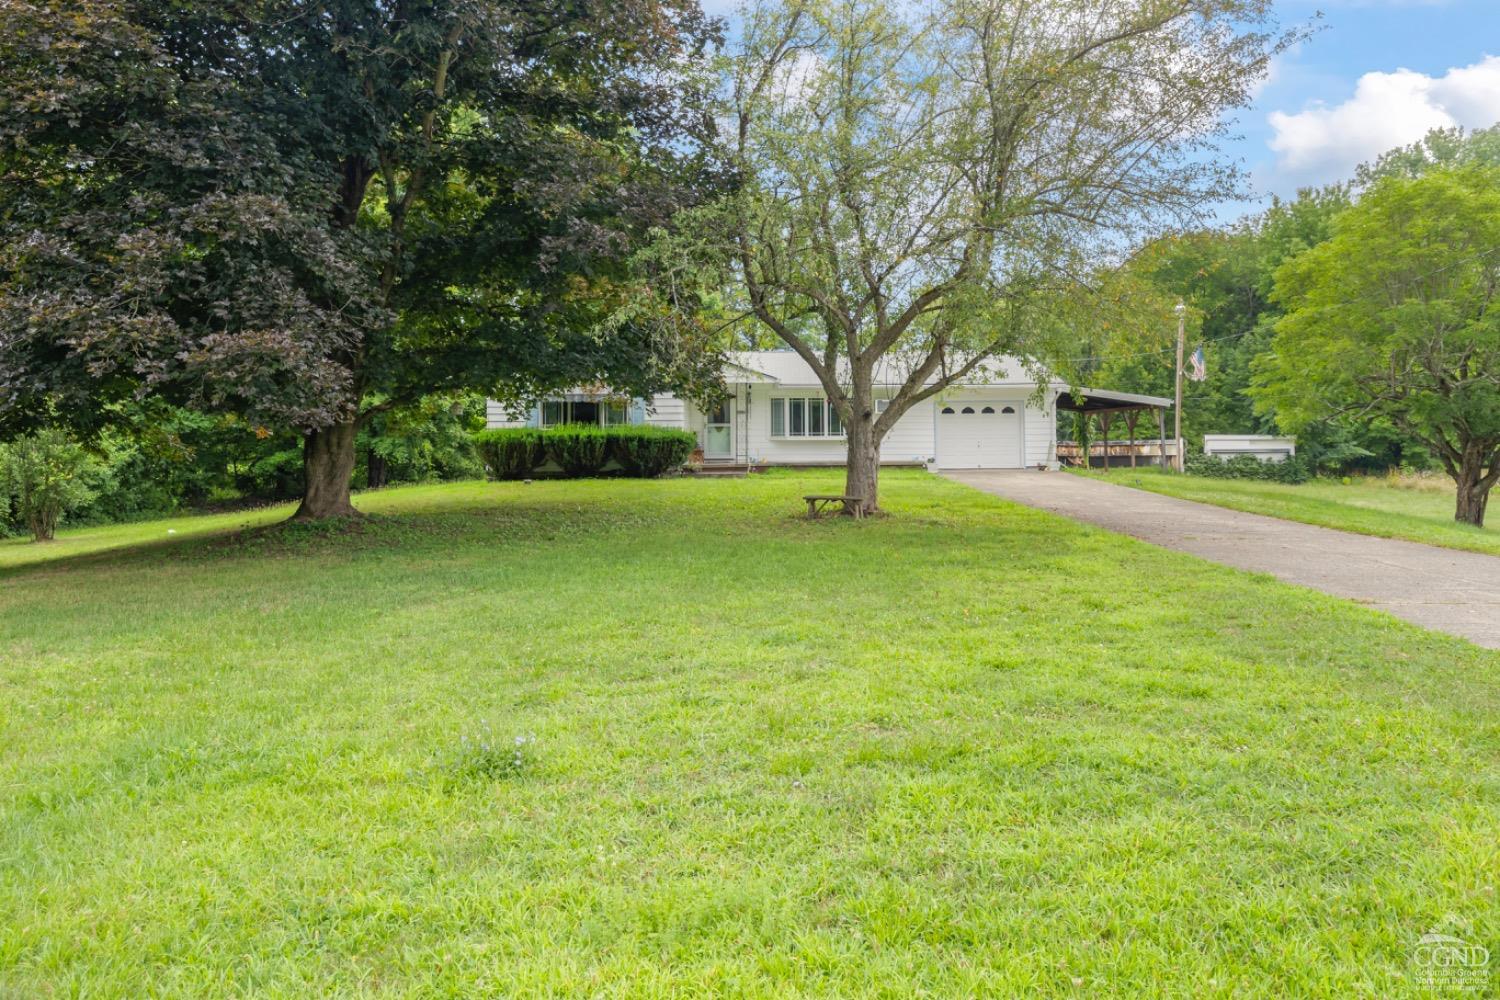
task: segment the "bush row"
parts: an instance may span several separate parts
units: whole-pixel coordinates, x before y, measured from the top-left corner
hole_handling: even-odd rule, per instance
[[[1225,460],[1198,452],[1187,455],[1186,470],[1189,474],[1212,478],[1261,480],[1292,484],[1300,484],[1311,478],[1312,472],[1306,460],[1299,456],[1293,456],[1281,462],[1263,462],[1254,456],[1240,455]]]
[[[655,477],[682,467],[696,446],[696,437],[688,431],[641,425],[602,427],[590,425],[570,425],[546,429],[512,428],[482,431],[473,436],[474,444],[493,479],[517,479],[529,477],[550,460],[569,478],[598,475],[614,462],[626,476]]]

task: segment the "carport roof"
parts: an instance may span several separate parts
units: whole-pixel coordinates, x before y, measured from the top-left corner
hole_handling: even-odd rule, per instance
[[[1089,388],[1065,389],[1059,394],[1056,405],[1059,410],[1079,412],[1099,412],[1172,407],[1172,400],[1167,398],[1109,390],[1100,390]]]

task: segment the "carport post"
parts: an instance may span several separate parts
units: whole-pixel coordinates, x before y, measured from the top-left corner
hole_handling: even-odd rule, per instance
[[[1134,470],[1137,466],[1137,454],[1135,433],[1139,410],[1132,409],[1125,412],[1125,419],[1129,436],[1130,467]]]
[[[1156,410],[1159,435],[1159,466],[1165,469],[1167,461],[1165,446],[1164,413],[1163,408],[1157,407]]]
[[[1102,448],[1103,452],[1102,463],[1103,471],[1108,473],[1110,457],[1109,450],[1109,429],[1113,414],[1109,411],[1103,411],[1099,414],[1102,433]]]

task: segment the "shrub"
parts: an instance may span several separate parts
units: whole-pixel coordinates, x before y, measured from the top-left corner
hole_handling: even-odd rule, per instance
[[[360,429],[357,443],[363,482],[369,489],[397,483],[481,478],[486,474],[474,432],[483,430],[485,403],[481,396],[453,396],[441,393],[371,416]]]
[[[302,494],[304,479],[303,455],[300,446],[258,456],[235,475],[235,486],[242,494],[271,499],[294,499]]]
[[[97,493],[86,508],[71,513],[71,522],[112,523],[172,513],[180,507],[182,496],[187,492],[189,479],[171,477],[165,463],[158,460],[141,445],[123,437],[107,435],[102,443],[105,448],[104,475],[95,482]]]
[[[503,480],[524,479],[546,460],[546,451],[542,431],[532,428],[509,428],[481,431],[472,437],[485,465],[494,478]]]
[[[94,498],[103,476],[102,465],[60,430],[46,429],[18,439],[0,449],[0,497],[26,525],[37,542],[53,539],[58,522],[65,514],[85,508]]]
[[[610,457],[610,432],[600,427],[589,425],[566,425],[544,431],[543,438],[547,454],[571,477],[583,477],[599,474]]]
[[[565,425],[543,430],[532,428],[510,428],[482,431],[473,435],[473,442],[493,476],[498,479],[526,478],[550,458],[568,478],[599,475],[611,461],[617,462],[625,476],[656,477],[681,467],[690,456],[697,443],[691,432],[676,429],[636,425],[597,426],[591,425]]]
[[[645,426],[610,427],[608,434],[612,444],[612,455],[630,476],[656,477],[683,466],[696,446],[696,438],[691,432],[668,428]]]
[[[1251,455],[1240,455],[1225,460],[1195,452],[1187,456],[1186,469],[1189,474],[1212,478],[1258,480],[1295,484],[1306,482],[1312,476],[1306,460],[1297,455],[1280,462],[1263,462]]]

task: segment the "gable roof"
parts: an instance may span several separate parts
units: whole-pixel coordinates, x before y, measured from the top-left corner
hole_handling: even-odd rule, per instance
[[[725,373],[726,382],[764,381],[787,386],[820,386],[820,380],[804,359],[792,349],[729,352]],[[1027,372],[1021,360],[1007,355],[988,360],[971,376],[955,385],[1017,385],[1034,386],[1037,380]],[[895,387],[903,384],[908,370],[898,357],[887,357],[876,371],[876,386]],[[743,377],[747,372],[759,378]],[[841,360],[841,369],[847,364]]]
[[[779,381],[775,377],[763,371],[730,360],[725,363],[724,369],[725,381],[747,383],[774,382]]]

